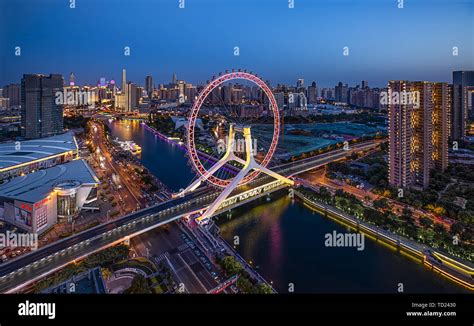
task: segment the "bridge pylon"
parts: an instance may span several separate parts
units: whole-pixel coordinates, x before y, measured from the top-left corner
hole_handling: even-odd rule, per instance
[[[198,223],[202,224],[216,212],[222,203],[232,192],[236,188],[241,185],[242,180],[250,173],[255,170],[268,175],[278,180],[291,185],[295,183],[291,180],[257,163],[254,158],[255,148],[254,150],[251,134],[251,130],[250,126],[238,127],[231,123],[229,130],[229,138],[228,136],[226,151],[223,157],[204,174],[200,176],[185,189],[177,195],[179,196],[183,196],[187,193],[195,190],[212,175],[215,173],[228,162],[235,161],[243,165],[242,169],[223,190],[221,194],[216,199],[206,210],[203,214],[196,219]],[[244,137],[246,158],[245,160],[237,156],[234,151],[236,141],[235,136],[236,132],[242,132]]]

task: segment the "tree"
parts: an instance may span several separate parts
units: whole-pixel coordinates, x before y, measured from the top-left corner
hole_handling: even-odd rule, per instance
[[[364,217],[366,220],[371,222],[377,225],[381,225],[384,221],[384,217],[383,214],[376,210],[368,208],[364,209]]]
[[[412,239],[416,239],[418,234],[417,229],[413,224],[406,224],[404,229],[405,233],[408,237]]]
[[[401,216],[406,222],[410,224],[414,224],[413,218],[412,215],[412,211],[407,207],[405,207],[402,212],[402,216]]]
[[[242,265],[232,256],[227,256],[222,259],[221,264],[223,268],[229,276],[230,275],[240,274],[243,269]]]
[[[463,231],[461,235],[461,239],[464,241],[472,241],[474,237],[474,228],[468,225],[467,225],[465,229]]]
[[[450,233],[453,235],[459,234],[457,235],[459,235],[463,233],[465,229],[466,228],[462,222],[456,222],[451,226]]]
[[[253,290],[253,285],[250,281],[250,280],[245,277],[240,277],[237,281],[237,287],[240,289],[242,293],[248,294],[253,293],[254,289]]]
[[[140,274],[137,274],[133,279],[131,285],[124,293],[127,294],[146,294],[151,293],[150,289],[149,288],[148,282],[144,276]]]
[[[260,294],[272,294],[273,292],[272,288],[268,285],[265,283],[260,283],[257,288],[257,292]]]
[[[385,198],[380,198],[382,199],[375,200],[373,203],[373,207],[377,209],[387,209],[388,207],[388,200]]]
[[[420,224],[424,227],[426,228],[431,227],[433,223],[431,219],[425,216],[422,216],[419,220]]]
[[[441,224],[440,223],[436,223],[433,229],[434,229],[435,233],[440,234],[444,234],[446,231],[445,227]]]
[[[458,219],[469,224],[470,224],[474,223],[474,215],[473,211],[467,210],[461,210],[458,214]]]
[[[346,208],[348,204],[347,200],[343,198],[340,198],[339,200],[339,204],[341,208]]]
[[[323,186],[324,187],[320,187],[319,192],[319,193],[321,200],[327,203],[328,203],[331,198],[331,195],[327,188]]]
[[[340,189],[337,189],[335,193],[335,196],[342,197],[344,197],[345,193],[344,190]]]

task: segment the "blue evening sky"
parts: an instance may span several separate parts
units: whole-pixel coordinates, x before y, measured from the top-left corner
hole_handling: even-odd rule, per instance
[[[121,69],[127,68],[127,79],[143,85],[145,75],[152,74],[155,84],[169,82],[174,71],[180,79],[195,83],[203,83],[213,75],[230,68],[243,68],[254,71],[274,85],[278,83],[295,84],[297,78],[304,78],[307,85],[314,80],[322,86],[332,86],[339,81],[355,84],[364,79],[372,86],[384,86],[389,79],[426,80],[451,82],[452,70],[474,70],[474,0],[404,0],[404,9],[397,9],[398,0],[295,0],[295,9],[288,9],[288,0],[185,0],[185,9],[179,9],[179,0],[76,0],[76,9],[69,9],[69,0],[0,0],[0,87],[7,83],[19,81],[23,73],[62,73],[67,80],[70,72],[75,72],[77,84],[94,83],[101,77],[120,81]],[[128,57],[123,55],[125,46],[130,46],[132,54]],[[15,46],[21,46],[21,56],[15,56]],[[459,56],[453,56],[451,49],[458,46]],[[240,47],[240,56],[234,56],[234,46]],[[343,56],[344,46],[349,47],[349,56]]]

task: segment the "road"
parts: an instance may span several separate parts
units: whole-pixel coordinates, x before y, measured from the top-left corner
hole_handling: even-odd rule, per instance
[[[124,241],[127,237],[131,238],[161,225],[169,223],[191,213],[200,211],[206,207],[218,196],[218,192],[207,188],[201,188],[181,198],[176,198],[130,214],[71,236],[9,261],[0,265],[0,292],[15,291],[20,287],[27,284],[63,267],[69,263],[110,246]],[[303,160],[286,164],[273,168],[274,171],[290,176],[321,166],[335,160],[343,159],[354,151],[366,150],[378,145],[374,141],[354,146],[349,152],[341,149]],[[263,177],[252,182],[250,186],[267,182],[269,178]],[[244,191],[249,185],[242,187]]]
[[[132,238],[130,242],[131,246],[139,256],[147,257],[155,262],[161,262],[170,264],[176,280],[178,284],[182,283],[186,292],[191,293],[206,293],[218,284],[212,275],[202,258],[204,256],[197,246],[180,228],[176,223],[170,223],[166,227],[155,229]],[[211,270],[217,274],[217,270],[212,267]]]
[[[190,212],[203,209],[216,197],[208,194],[208,189],[201,189],[182,198],[176,198],[158,205],[135,212],[118,219],[87,230],[33,251],[0,265],[0,292],[5,292],[18,286],[40,278],[63,267],[74,260],[80,259],[88,255],[124,241],[127,237],[131,237],[171,222]]]
[[[92,138],[93,143],[98,145],[99,152],[92,154],[104,158],[101,161],[104,165],[102,177],[107,181],[104,182],[112,182],[112,172],[119,177],[121,186],[118,192],[120,198],[119,202],[123,202],[126,204],[122,207],[126,213],[137,209],[141,203],[139,199],[141,195],[139,190],[134,185],[134,181],[130,180],[128,175],[122,171],[122,168],[115,163],[113,157],[108,147],[107,148],[108,140],[104,138],[105,133],[102,125],[97,123],[92,123]]]
[[[389,207],[390,207],[391,211],[400,216],[407,205],[404,204],[392,199],[381,196],[367,190],[357,188],[346,183],[339,184],[325,176],[326,172],[323,168],[322,169],[301,175],[300,178],[307,181],[311,185],[318,186],[316,187],[324,186],[333,193],[337,190],[340,189],[355,196],[367,206],[371,206],[371,202],[367,202],[366,197],[370,198],[370,201],[385,198]],[[416,225],[420,226],[420,217],[429,217],[433,222],[442,224],[447,230],[449,230],[454,221],[449,219],[445,219],[425,211],[411,207],[410,209],[415,220]]]

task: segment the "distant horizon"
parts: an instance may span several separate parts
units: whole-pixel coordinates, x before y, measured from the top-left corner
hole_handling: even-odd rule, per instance
[[[331,85],[322,85],[316,80],[301,78],[295,78],[293,82],[288,83],[280,82],[274,82],[255,72],[252,72],[263,79],[265,81],[269,81],[272,87],[276,87],[278,84],[286,86],[292,86],[296,87],[296,83],[298,79],[304,79],[304,87],[307,87],[311,85],[314,80],[318,88],[334,88],[341,81],[344,85],[348,84],[349,87],[361,86],[362,81],[367,81],[369,88],[386,88],[389,81],[394,80],[424,81],[431,82],[444,82],[452,84],[452,73],[456,71],[473,71],[473,69],[460,69],[451,71],[451,80],[438,80],[416,79],[387,79],[387,83],[383,85],[373,85],[369,80],[361,78],[357,83],[351,84],[343,80],[336,81]],[[34,74],[50,75],[51,74],[58,74],[63,76],[65,82],[65,86],[69,85],[70,72],[66,74],[55,72],[34,72],[30,73],[22,73],[18,81],[13,81],[0,84],[0,89],[9,84],[21,84],[21,79],[23,75]],[[75,86],[96,86],[100,78],[105,78],[106,82],[114,81],[120,88],[121,82],[121,70],[119,78],[109,78],[104,75],[99,76],[95,82],[77,82],[77,76],[74,72],[75,82]],[[170,84],[172,81],[172,74],[168,81],[164,80],[156,81],[154,76],[151,75],[144,75],[141,82],[127,78],[127,82],[131,82],[139,86],[145,87],[145,78],[148,76],[152,76],[153,85],[157,87],[161,84],[166,85]],[[211,81],[212,76],[200,82],[191,82],[185,78],[180,78],[177,74],[177,80],[181,80],[191,84],[194,86],[202,86],[206,85],[206,81]],[[213,75],[218,76],[219,72]],[[230,72],[232,69],[226,69]],[[126,71],[128,77],[128,69]],[[225,73],[225,70],[220,72]]]

